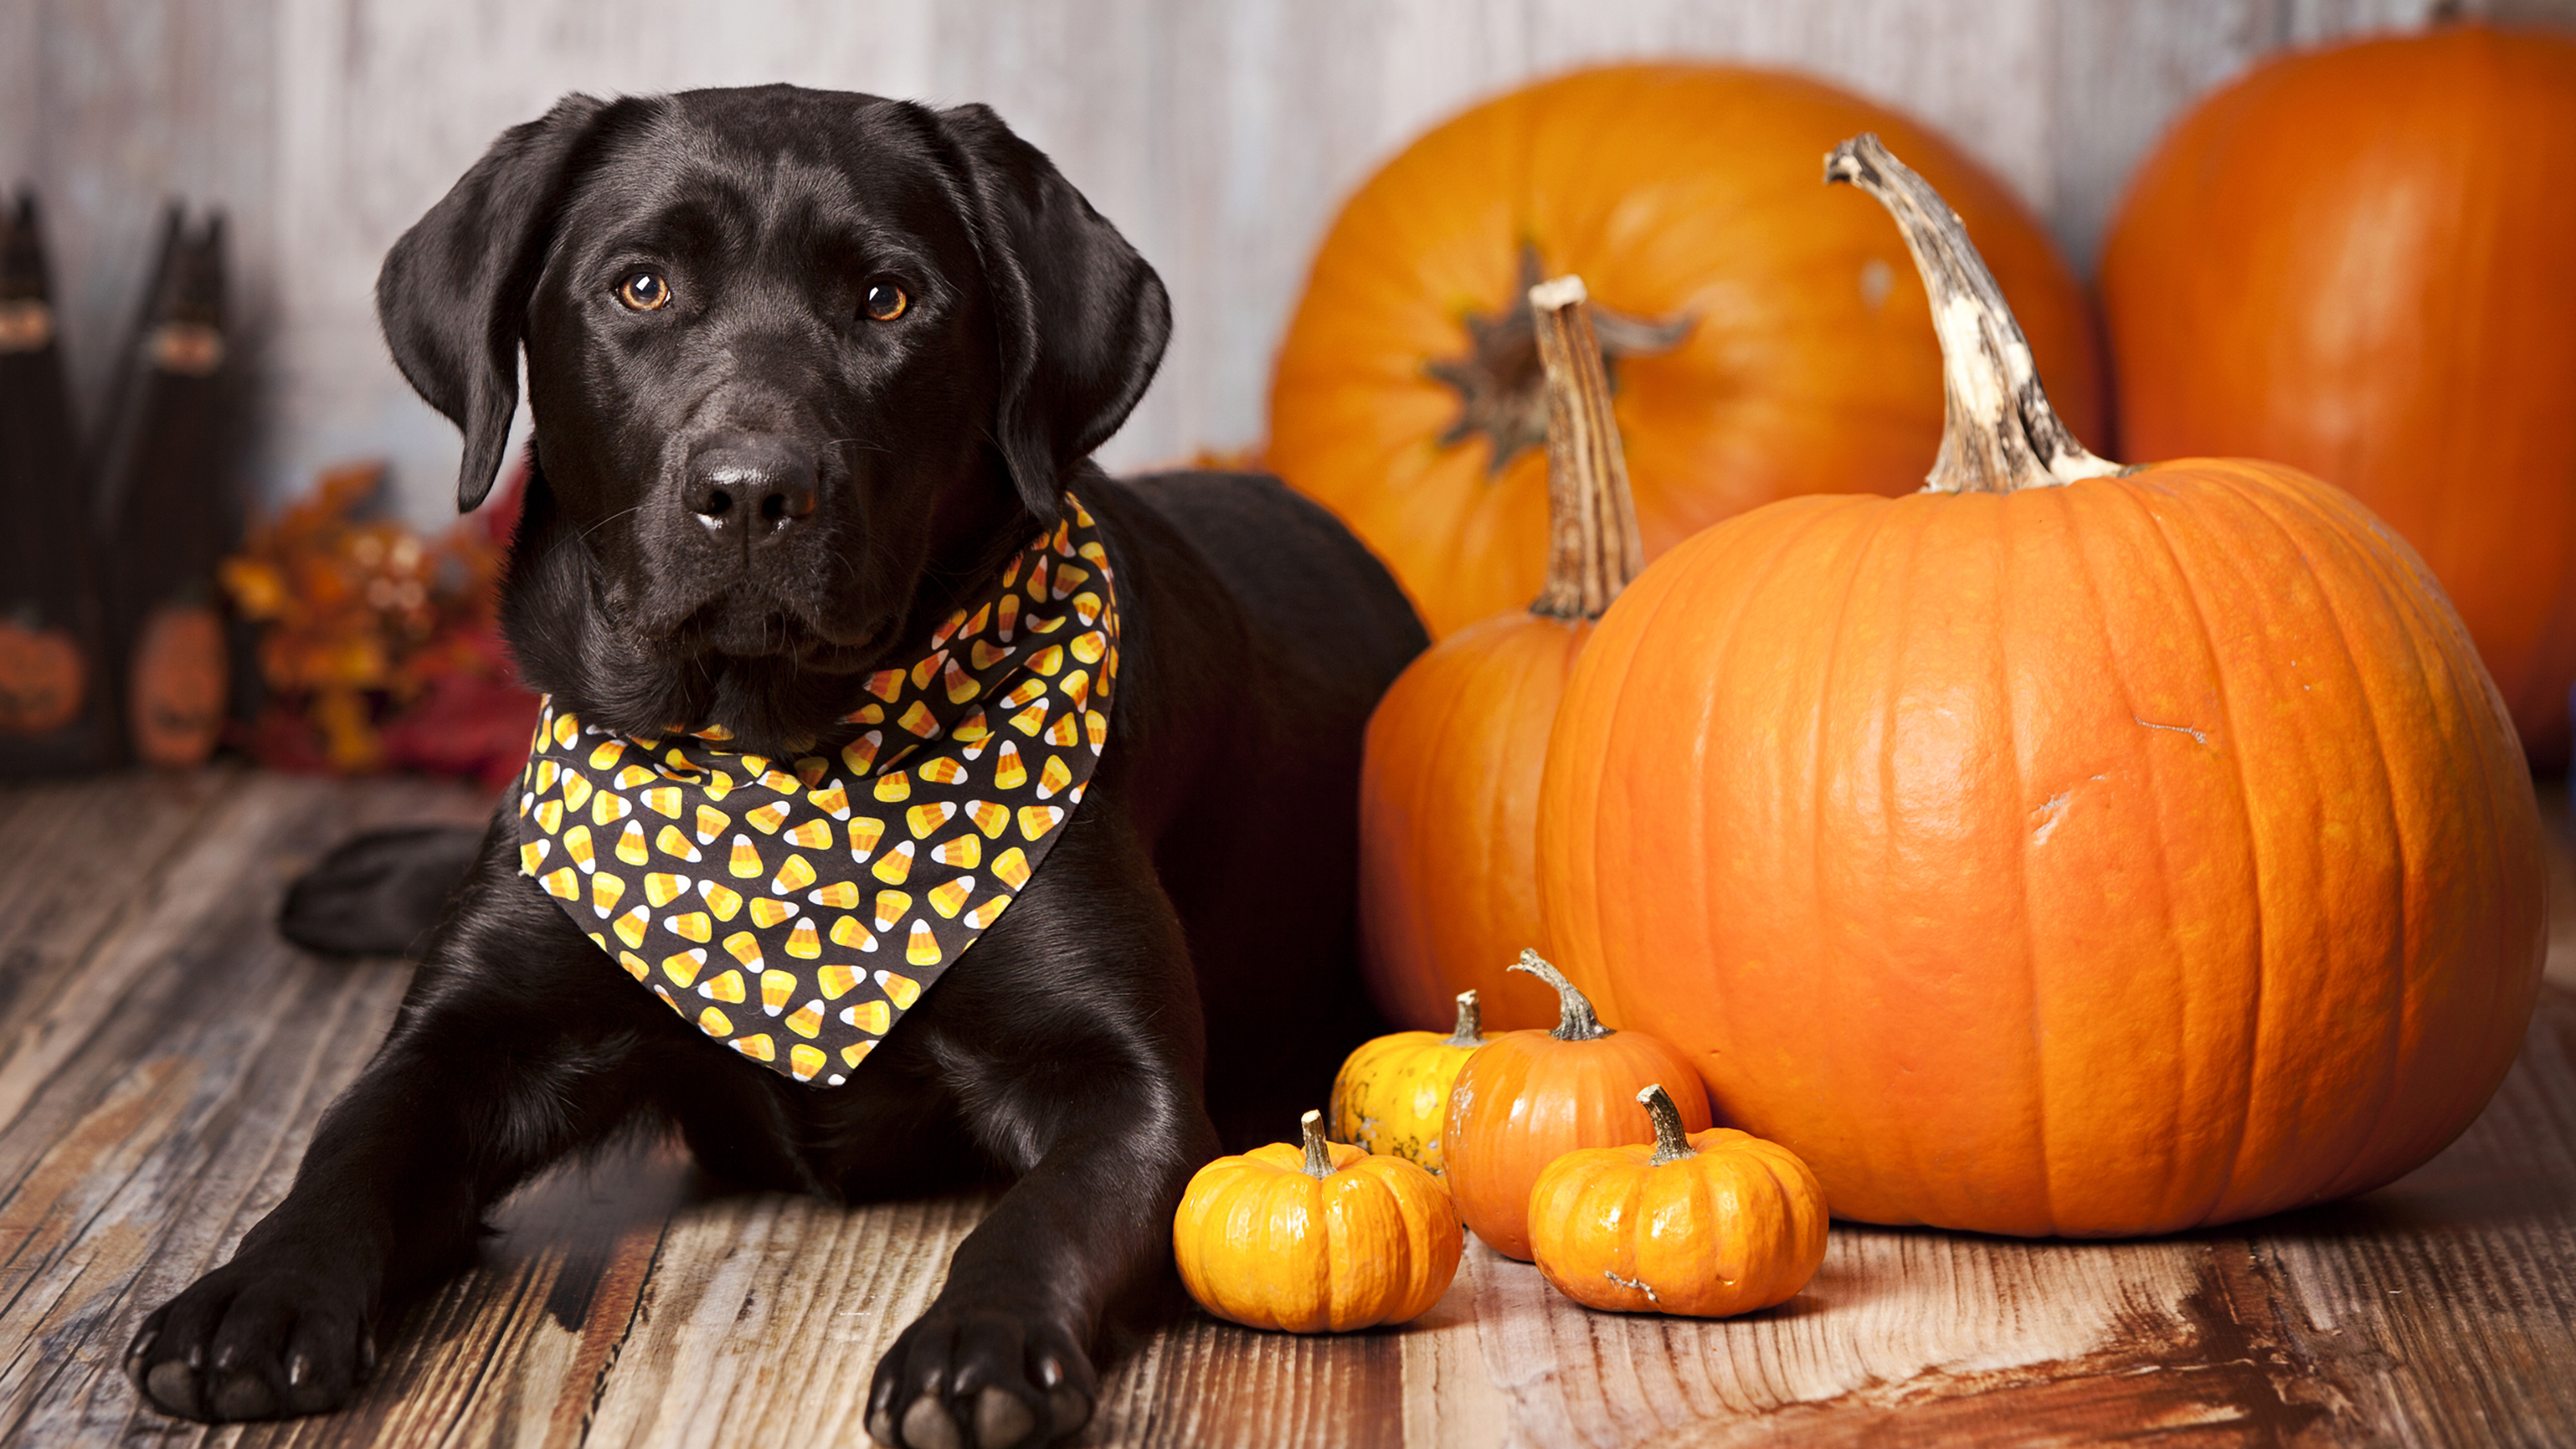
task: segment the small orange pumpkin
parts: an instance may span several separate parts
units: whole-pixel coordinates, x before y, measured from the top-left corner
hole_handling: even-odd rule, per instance
[[[203,763],[213,751],[223,722],[227,693],[228,655],[219,619],[204,605],[168,604],[155,608],[147,618],[135,648],[129,676],[129,721],[136,757],[145,764],[186,768]]]
[[[1301,1117],[1302,1147],[1278,1142],[1211,1162],[1191,1178],[1174,1222],[1174,1254],[1184,1285],[1207,1312],[1246,1326],[1295,1332],[1342,1332],[1412,1319],[1436,1305],[1453,1278],[1464,1249],[1461,1223],[1448,1195],[1429,1173],[1402,1157],[1369,1155],[1356,1147],[1325,1141],[1318,1111]]]
[[[1639,1141],[1652,1135],[1652,1122],[1634,1097],[1643,1087],[1660,1082],[1676,1084],[1676,1107],[1693,1131],[1712,1124],[1708,1102],[1689,1059],[1667,1043],[1638,1031],[1616,1031],[1601,1024],[1584,994],[1534,951],[1525,951],[1513,969],[1530,972],[1557,990],[1561,1017],[1554,1031],[1530,1029],[1501,1034],[1472,1056],[1453,1089],[1443,1133],[1445,1179],[1467,1226],[1498,1252],[1526,1262],[1531,1255],[1527,1217],[1532,1183],[1547,1165],[1570,1150]]]
[[[0,618],[0,734],[43,735],[72,722],[80,714],[86,673],[78,644],[63,630],[38,627]]]
[[[1550,728],[1568,676],[1601,613],[1645,564],[1611,399],[1581,278],[1568,276],[1529,289],[1529,303],[1547,386],[1550,543],[1546,583],[1535,602],[1479,622],[1433,645],[1394,680],[1369,720],[1361,785],[1361,910],[1367,979],[1378,1004],[1398,1023],[1428,1028],[1460,988],[1477,990],[1497,1028],[1544,1027],[1559,1013],[1544,985],[1509,973],[1516,951],[1536,941],[1544,949],[1537,880],[1536,803]]]
[[[1656,1084],[1637,1095],[1653,1122],[1653,1143],[1579,1150],[1562,1155],[1542,1171],[1532,1189],[1528,1212],[1534,1261],[1548,1281],[1571,1298],[1595,1309],[1717,1317],[1749,1312],[1788,1300],[1812,1278],[1824,1255],[1828,1214],[1822,1187],[1807,1166],[1787,1149],[1728,1127],[1687,1135],[1671,1098]]]
[[[1446,1037],[1430,1031],[1399,1032],[1372,1039],[1350,1054],[1333,1083],[1331,1098],[1332,1136],[1372,1154],[1393,1154],[1413,1162],[1438,1177],[1443,1171],[1441,1136],[1448,1100],[1457,1076],[1473,1053],[1484,1045],[1478,993],[1473,989],[1457,994],[1455,1029]]]

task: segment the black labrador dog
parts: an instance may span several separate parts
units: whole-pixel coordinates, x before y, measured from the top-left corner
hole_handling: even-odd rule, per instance
[[[1105,750],[1056,847],[1004,914],[839,1086],[799,1082],[723,1049],[643,987],[522,870],[516,789],[477,845],[417,831],[345,846],[292,893],[284,925],[305,941],[398,948],[424,927],[418,974],[384,1046],[323,1118],[289,1196],[212,1272],[147,1318],[126,1359],[132,1382],[164,1412],[207,1421],[319,1412],[343,1403],[370,1363],[380,1306],[470,1263],[486,1209],[544,1166],[628,1132],[677,1129],[705,1171],[726,1182],[854,1197],[919,1191],[987,1175],[1012,1183],[956,1254],[942,1292],[875,1370],[867,1425],[886,1444],[999,1447],[1066,1435],[1090,1416],[1103,1325],[1165,1291],[1171,1218],[1186,1177],[1227,1143],[1279,1138],[1324,1091],[1337,1056],[1376,1028],[1355,972],[1356,777],[1365,717],[1426,636],[1383,567],[1329,516],[1260,476],[1178,475],[1112,482],[1086,461],[1144,393],[1168,338],[1167,297],[1154,272],[1050,163],[990,113],[772,86],[603,102],[578,96],[505,135],[390,252],[378,289],[382,326],[406,377],[465,434],[460,505],[476,506],[502,463],[523,345],[539,440],[503,594],[503,625],[527,679],[594,726],[632,737],[721,724],[742,752],[787,753],[841,735],[863,680],[909,659],[1075,496],[1095,520],[1118,586],[1121,661]]]

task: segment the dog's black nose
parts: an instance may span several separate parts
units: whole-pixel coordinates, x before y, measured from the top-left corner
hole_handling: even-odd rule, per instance
[[[757,538],[813,513],[817,505],[817,470],[813,449],[774,435],[732,434],[702,442],[690,455],[685,502],[709,530],[726,534],[745,532]]]

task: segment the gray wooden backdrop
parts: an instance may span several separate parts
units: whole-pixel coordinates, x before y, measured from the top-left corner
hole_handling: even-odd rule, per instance
[[[1528,78],[1599,60],[1653,56],[1726,58],[1809,71],[1910,111],[1950,134],[2018,191],[2084,271],[2129,168],[2176,109],[2269,51],[2366,30],[2420,26],[2440,0],[616,0],[0,0],[0,181],[31,179],[46,197],[77,397],[93,408],[141,283],[155,216],[166,197],[225,206],[236,230],[243,356],[262,380],[255,481],[272,496],[302,488],[318,466],[360,455],[391,458],[404,511],[424,524],[447,515],[457,441],[385,361],[368,300],[381,252],[499,132],[573,89],[605,94],[778,80],[948,102],[987,100],[1045,151],[1161,270],[1174,296],[1177,332],[1159,382],[1103,460],[1127,468],[1259,440],[1270,361],[1315,243],[1342,197],[1413,134],[1471,102]],[[2453,0],[2450,9],[2567,15],[2576,0]]]

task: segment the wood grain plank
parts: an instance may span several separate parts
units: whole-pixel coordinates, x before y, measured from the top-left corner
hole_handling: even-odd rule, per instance
[[[283,874],[355,820],[480,807],[470,798],[217,773],[188,798],[114,779],[58,788],[35,813],[22,793],[0,793],[0,827],[42,832],[43,856],[0,869],[0,899],[35,903],[23,920],[0,910],[1,941],[27,941],[56,983],[0,1059],[0,1080],[25,1082],[0,1124],[0,1443],[158,1442],[312,1449],[376,1443],[641,1446],[864,1441],[864,1393],[878,1357],[935,1293],[951,1250],[991,1206],[986,1195],[860,1205],[714,1191],[666,1144],[648,1143],[545,1176],[502,1207],[479,1266],[389,1322],[379,1377],[342,1414],[208,1430],[141,1412],[115,1361],[139,1316],[219,1258],[284,1190],[322,1106],[371,1051],[406,977],[398,962],[320,962],[277,943],[267,924]],[[2551,987],[2498,1098],[2457,1143],[2401,1183],[2347,1203],[2182,1238],[2132,1243],[2028,1242],[1840,1225],[1810,1289],[1772,1312],[1719,1323],[1588,1313],[1476,1244],[1444,1303],[1413,1326],[1332,1340],[1258,1334],[1187,1312],[1112,1363],[1085,1445],[1398,1445],[2080,1444],[2115,1438],[2171,1445],[2554,1444],[2576,1433],[2576,995]],[[112,865],[83,831],[147,842],[116,902],[93,888]],[[2573,860],[2563,800],[2551,815],[2554,870]]]
[[[241,1231],[282,1194],[319,1108],[374,1048],[408,974],[398,963],[320,963],[284,947],[271,930],[280,866],[309,857],[375,800],[417,805],[402,792],[358,792],[331,784],[216,773],[160,780],[157,790],[202,793],[192,824],[164,856],[116,863],[90,876],[90,889],[119,898],[111,927],[95,932],[6,1060],[11,1092],[0,1144],[0,1432],[40,1442],[71,1442],[124,1432],[135,1411],[115,1363],[142,1314],[228,1252]],[[154,807],[113,778],[73,791],[73,802],[110,838],[124,836],[115,801],[148,816]]]

